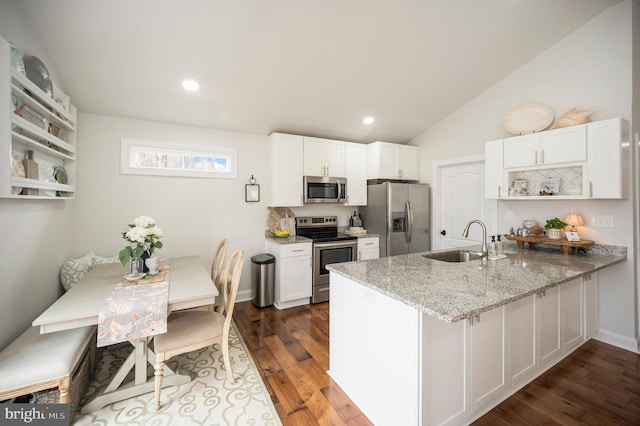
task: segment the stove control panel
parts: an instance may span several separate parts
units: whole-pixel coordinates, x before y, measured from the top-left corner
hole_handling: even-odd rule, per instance
[[[317,216],[313,217],[296,217],[296,223],[298,227],[328,226],[337,226],[338,221],[337,216]]]

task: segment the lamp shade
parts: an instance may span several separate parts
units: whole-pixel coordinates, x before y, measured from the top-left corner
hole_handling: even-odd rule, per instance
[[[583,218],[582,218],[580,214],[574,213],[570,213],[565,217],[564,222],[571,226],[580,226],[584,224]]]

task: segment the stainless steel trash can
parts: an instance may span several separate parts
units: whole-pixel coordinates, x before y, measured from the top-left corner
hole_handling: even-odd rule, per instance
[[[275,274],[275,258],[273,255],[266,253],[256,255],[251,258],[252,280],[252,284],[256,292],[253,300],[253,304],[258,307],[265,307],[273,305]]]

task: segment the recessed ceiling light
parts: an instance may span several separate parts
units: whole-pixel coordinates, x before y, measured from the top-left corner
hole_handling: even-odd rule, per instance
[[[363,124],[368,125],[372,124],[375,120],[375,118],[370,116],[363,119]]]
[[[199,84],[194,80],[187,79],[182,82],[182,85],[185,90],[192,91],[197,91],[199,88]]]

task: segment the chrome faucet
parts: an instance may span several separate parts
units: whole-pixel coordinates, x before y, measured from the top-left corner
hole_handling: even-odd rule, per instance
[[[477,253],[482,257],[482,260],[486,260],[488,258],[487,239],[486,226],[481,220],[475,219],[468,222],[462,234],[463,237],[468,238],[469,229],[472,223],[476,223],[480,225],[483,229],[482,244],[481,252]]]

